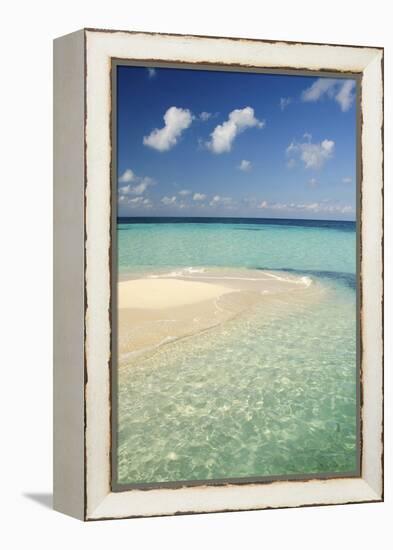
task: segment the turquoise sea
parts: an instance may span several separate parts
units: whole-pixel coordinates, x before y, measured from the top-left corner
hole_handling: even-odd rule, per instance
[[[323,290],[315,303],[298,303],[286,312],[285,304],[277,302],[277,310],[267,321],[263,305],[205,332],[171,342],[151,353],[130,359],[130,364],[118,371],[118,431],[117,466],[119,484],[129,484],[283,476],[356,473],[357,464],[356,273],[356,227],[354,222],[234,219],[131,218],[118,220],[118,258],[119,278],[127,278],[129,274],[144,276],[190,268],[194,270],[235,268],[259,271],[268,270],[309,277],[315,287]]]

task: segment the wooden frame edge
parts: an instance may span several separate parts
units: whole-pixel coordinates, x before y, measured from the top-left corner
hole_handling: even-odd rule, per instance
[[[93,304],[88,302],[92,271],[88,270],[89,253],[87,248],[89,244],[89,231],[94,225],[94,220],[89,228],[89,216],[96,216],[97,212],[90,208],[89,181],[89,144],[88,136],[89,114],[88,85],[90,68],[88,58],[89,38],[116,35],[118,33],[132,36],[180,38],[207,40],[225,40],[237,43],[259,43],[273,45],[305,46],[318,49],[327,47],[362,50],[366,50],[375,59],[380,58],[382,86],[382,113],[381,139],[382,157],[382,179],[381,183],[382,203],[382,239],[381,243],[383,247],[383,48],[373,47],[314,44],[295,42],[229,38],[221,37],[208,37],[154,33],[141,33],[137,31],[112,31],[85,29],[78,32],[83,34],[83,49],[84,83],[88,83],[84,90],[84,105],[85,109],[83,118],[84,128],[83,136],[84,140],[84,159],[83,192],[85,199],[83,242],[86,246],[84,268],[84,277],[85,281],[84,296],[85,315],[84,320],[85,340],[83,348],[85,359],[83,370],[84,383],[83,416],[80,420],[83,426],[84,435],[83,486],[83,512],[71,513],[60,506],[55,507],[60,510],[85,520],[108,519],[126,517],[138,517],[200,513],[207,513],[261,509],[331,505],[338,504],[348,504],[360,502],[379,502],[383,500],[383,413],[381,428],[381,484],[376,489],[374,483],[369,484],[365,479],[360,478],[351,481],[358,481],[366,491],[368,495],[366,500],[357,499],[344,502],[320,502],[283,505],[262,505],[250,508],[238,508],[202,510],[179,510],[166,513],[108,515],[106,507],[112,505],[112,496],[117,493],[110,493],[110,486],[106,491],[100,490],[101,498],[97,493],[96,498],[90,494],[92,480],[98,475],[90,466],[92,448],[87,440],[93,434],[89,431],[92,411],[90,407],[89,383],[95,375],[93,371],[89,371],[92,358],[89,343],[89,321],[95,313],[90,309]],[[383,254],[382,257],[381,273],[382,277],[382,290],[380,307],[383,305]],[[382,359],[382,373],[381,399],[383,408],[383,356]],[[383,346],[383,316],[382,318],[382,342]],[[98,120],[94,120],[99,125],[103,123]],[[244,65],[250,69],[252,65]],[[55,495],[60,493],[55,489]],[[300,70],[297,66],[293,70]],[[300,482],[306,484],[311,482]],[[367,68],[371,61],[363,70]]]

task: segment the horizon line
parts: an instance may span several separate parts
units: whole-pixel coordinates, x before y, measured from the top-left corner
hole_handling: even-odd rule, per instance
[[[286,218],[264,217],[255,217],[233,216],[180,216],[142,215],[122,215],[117,217],[117,219],[126,218],[141,219],[145,218],[176,219],[185,219],[183,220],[192,219],[237,219],[242,220],[246,219],[251,220],[271,220],[300,221],[331,222],[343,222],[356,223],[356,219],[352,220],[346,219],[325,219],[303,218]]]

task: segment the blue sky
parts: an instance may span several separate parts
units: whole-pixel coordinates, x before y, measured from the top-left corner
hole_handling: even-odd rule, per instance
[[[197,216],[326,219],[355,220],[356,186],[356,86],[354,80],[236,72],[120,66],[118,70],[118,168],[119,216]]]

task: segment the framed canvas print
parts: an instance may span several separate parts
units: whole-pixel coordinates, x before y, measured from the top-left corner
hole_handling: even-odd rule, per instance
[[[54,506],[58,511],[86,520],[382,501],[383,492],[383,50],[378,48],[84,29],[54,41],[55,316],[54,347]]]

